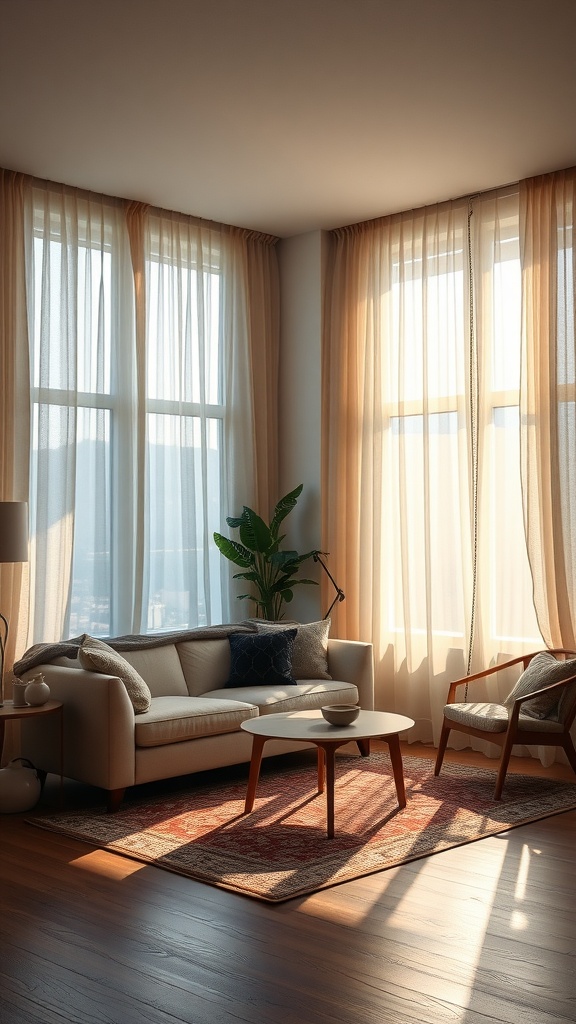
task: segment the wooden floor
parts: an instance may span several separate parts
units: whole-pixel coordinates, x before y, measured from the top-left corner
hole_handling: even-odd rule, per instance
[[[574,811],[274,907],[105,852],[28,826],[20,815],[2,815],[0,851],[1,948],[0,953],[0,1021],[4,1024],[61,1024],[65,1022],[120,1024],[369,1024],[565,1024],[576,1021],[576,816]],[[542,769],[532,761],[514,760],[514,770],[531,770],[575,781],[569,768]],[[46,809],[56,802],[57,787],[50,778],[38,809]],[[67,784],[67,802],[82,801],[89,791]],[[451,757],[495,765],[468,751]],[[410,755],[432,755],[428,749],[413,745],[403,749]]]

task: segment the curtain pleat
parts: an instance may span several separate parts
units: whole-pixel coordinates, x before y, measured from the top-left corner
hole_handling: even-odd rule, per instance
[[[522,181],[520,188],[520,236],[523,282],[521,421],[522,478],[526,535],[534,588],[534,599],[542,635],[550,647],[576,648],[576,355],[575,322],[576,267],[574,259],[576,168]]]
[[[0,387],[2,398],[0,405],[0,501],[28,501],[29,421],[30,400],[29,391],[28,337],[26,315],[26,280],[24,238],[24,180],[22,175],[0,168]],[[5,658],[6,674],[23,649],[28,631],[28,565],[24,563],[0,564],[0,610],[10,624]]]

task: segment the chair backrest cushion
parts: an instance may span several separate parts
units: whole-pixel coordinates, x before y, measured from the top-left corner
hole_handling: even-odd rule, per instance
[[[560,661],[553,654],[543,651],[533,657],[504,702],[505,707],[511,707],[516,699],[527,695],[545,687],[561,681],[576,674],[576,659]],[[544,694],[524,703],[522,707],[522,714],[535,718],[541,719],[558,717],[558,710],[562,695],[557,690],[551,694]]]

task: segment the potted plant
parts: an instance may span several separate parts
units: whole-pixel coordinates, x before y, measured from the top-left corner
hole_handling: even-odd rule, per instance
[[[231,528],[239,530],[239,542],[214,532],[214,540],[221,553],[244,571],[234,574],[234,578],[247,580],[254,585],[257,595],[253,593],[239,595],[239,600],[248,599],[255,602],[258,617],[274,621],[280,620],[283,616],[283,605],[292,601],[294,587],[298,585],[319,585],[313,580],[296,578],[303,563],[310,558],[315,558],[321,553],[315,550],[300,555],[296,550],[281,550],[280,546],[285,537],[280,531],[281,524],[295,506],[303,488],[302,483],[277,503],[269,526],[254,510],[245,505],[240,517],[227,517],[226,521]]]

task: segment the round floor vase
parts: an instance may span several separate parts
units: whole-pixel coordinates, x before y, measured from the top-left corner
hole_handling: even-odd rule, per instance
[[[31,762],[23,758],[17,758],[9,762],[6,767],[0,770],[0,813],[15,813],[29,810],[34,807],[40,797],[41,785],[37,772]]]

